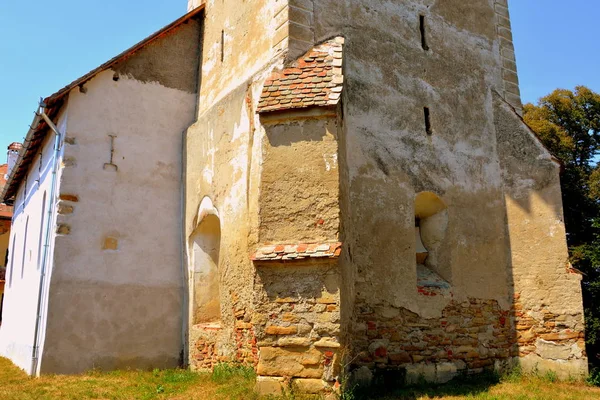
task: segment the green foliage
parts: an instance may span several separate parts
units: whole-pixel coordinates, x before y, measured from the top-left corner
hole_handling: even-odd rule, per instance
[[[255,372],[253,368],[249,366],[245,366],[240,364],[230,363],[219,363],[214,367],[213,372],[211,377],[214,383],[224,383],[234,379],[251,380],[255,379]]]
[[[590,372],[587,378],[586,382],[588,385],[595,386],[600,386],[600,369],[598,368],[593,368]]]
[[[561,179],[564,212],[568,243],[570,248],[570,261],[575,268],[583,272],[584,279],[582,284],[585,310],[588,356],[593,364],[600,366],[600,181],[600,95],[583,86],[577,86],[574,91],[559,89],[540,99],[537,105],[527,104],[524,108],[524,119],[551,152],[562,161],[564,168]]]
[[[518,365],[512,369],[501,377],[501,382],[516,383],[520,382],[523,378],[524,375],[522,369],[520,365]]]
[[[542,377],[543,380],[548,382],[550,383],[554,383],[558,381],[558,376],[556,372],[554,371],[547,371]]]

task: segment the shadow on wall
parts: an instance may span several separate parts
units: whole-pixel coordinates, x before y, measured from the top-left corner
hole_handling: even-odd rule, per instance
[[[307,119],[309,120],[293,121],[283,124],[267,125],[266,134],[270,144],[273,147],[286,146],[290,146],[295,143],[304,142],[321,142],[326,138],[328,133],[324,126],[323,121],[318,119]]]
[[[202,221],[190,238],[190,242],[193,270],[194,294],[193,305],[194,309],[193,318],[193,324],[215,323],[221,320],[219,285],[219,268],[218,270],[221,237],[220,222],[218,217],[214,215],[208,215]]]

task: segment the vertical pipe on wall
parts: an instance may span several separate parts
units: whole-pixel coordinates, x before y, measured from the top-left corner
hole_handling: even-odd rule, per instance
[[[45,105],[41,102],[38,114],[48,125],[55,135],[54,150],[52,165],[52,173],[50,191],[48,198],[48,212],[46,229],[43,250],[43,254],[40,272],[40,279],[38,295],[37,308],[34,335],[31,374],[38,375],[39,361],[40,356],[39,353],[39,328],[42,316],[43,295],[46,278],[46,271],[48,263],[48,258],[53,222],[53,215],[56,202],[56,183],[60,152],[62,140],[62,135],[55,125],[45,112]]]
[[[180,235],[182,255],[181,262],[182,284],[182,333],[182,358],[181,362],[182,366],[187,366],[189,358],[189,299],[188,254],[186,228],[186,183],[187,153],[187,130],[182,133],[182,147],[181,151],[182,157],[181,161],[180,190],[180,206],[181,224]]]

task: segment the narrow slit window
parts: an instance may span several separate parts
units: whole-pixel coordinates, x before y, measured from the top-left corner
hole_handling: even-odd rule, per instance
[[[429,136],[430,135],[433,133],[432,128],[430,114],[430,110],[428,107],[424,107],[424,116],[426,132]]]
[[[225,61],[224,60],[224,41],[225,39],[224,30],[222,30],[221,35],[221,62]]]
[[[423,50],[428,51],[429,47],[427,43],[426,32],[425,20],[425,16],[421,15],[420,14],[419,20],[420,18],[420,28],[421,42]]]

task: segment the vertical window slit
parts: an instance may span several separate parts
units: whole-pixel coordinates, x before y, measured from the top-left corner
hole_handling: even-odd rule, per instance
[[[430,116],[430,110],[428,107],[424,107],[424,115],[426,132],[429,136],[430,135],[433,133],[432,128]]]
[[[224,41],[225,39],[224,30],[222,30],[221,35],[221,62],[225,61],[224,60]]]
[[[428,51],[429,47],[427,43],[426,32],[425,20],[425,16],[421,15],[420,14],[419,20],[420,18],[420,28],[421,42],[423,50]]]

